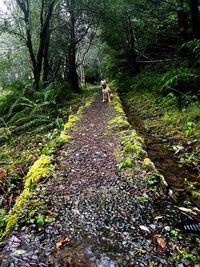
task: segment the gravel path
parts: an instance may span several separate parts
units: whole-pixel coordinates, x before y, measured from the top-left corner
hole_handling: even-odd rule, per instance
[[[170,201],[163,197],[155,195],[147,185],[145,178],[146,171],[134,167],[134,174],[132,178],[128,178],[118,171],[116,166],[117,162],[113,155],[114,149],[119,146],[119,133],[111,133],[107,131],[108,121],[117,115],[113,107],[107,103],[102,103],[99,96],[92,105],[86,109],[83,117],[72,134],[74,141],[65,145],[55,156],[56,172],[37,187],[37,195],[32,198],[40,199],[42,203],[48,206],[46,213],[52,221],[46,222],[43,226],[38,228],[34,222],[27,224],[20,229],[14,231],[1,246],[0,258],[1,266],[21,266],[25,267],[32,266],[108,267],[123,266],[175,266],[171,261],[170,256],[183,246],[187,248],[191,237],[171,237],[170,232],[177,218],[177,214]],[[190,262],[180,261],[176,266],[190,266]]]

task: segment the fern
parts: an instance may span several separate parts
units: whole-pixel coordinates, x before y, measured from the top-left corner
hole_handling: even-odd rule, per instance
[[[58,100],[60,104],[65,98],[66,92],[68,92],[68,97],[70,93],[67,85],[63,85],[59,86],[53,84],[44,89],[42,89],[38,92],[32,92],[31,96],[27,94],[25,95],[22,94],[28,90],[23,90],[23,86],[18,84],[17,91],[15,91],[15,87],[13,84],[13,92],[12,89],[12,85],[9,89],[9,93],[4,98],[0,103],[0,111],[2,111],[2,116],[3,121],[0,122],[4,127],[3,120],[6,124],[6,128],[10,127],[13,133],[17,133],[23,131],[41,132],[42,131],[53,127],[57,127],[61,131],[63,128],[64,122],[60,116],[60,112],[56,103]]]
[[[182,48],[186,48],[192,56],[193,57],[193,61],[196,61],[193,63],[198,64],[200,64],[200,39],[196,39],[192,40],[183,44],[182,47]]]
[[[30,122],[25,123],[22,125],[15,128],[14,130],[15,134],[17,132],[25,131],[31,129],[31,128],[41,126],[39,125],[50,123],[50,120],[48,119],[37,118],[35,119],[28,121]]]
[[[33,133],[36,133],[34,134],[40,133],[53,128],[54,126],[55,128],[55,123],[53,122],[50,123],[45,125],[42,125],[38,127],[34,130],[33,129]]]
[[[190,91],[190,87],[186,88],[184,87],[187,86],[191,83],[191,86],[194,81],[198,81],[199,78],[197,74],[193,71],[187,68],[180,68],[178,69],[166,72],[163,76],[161,80],[161,88],[162,90],[166,90],[167,88],[172,89],[176,89],[181,91],[179,92],[188,92]]]

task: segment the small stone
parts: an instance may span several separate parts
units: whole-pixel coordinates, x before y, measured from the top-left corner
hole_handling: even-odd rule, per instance
[[[156,225],[152,224],[151,224],[148,226],[154,230],[156,229]]]
[[[171,229],[169,226],[166,226],[164,227],[165,231],[169,232]]]
[[[17,250],[13,253],[16,255],[21,255],[26,253],[26,251],[21,249]]]
[[[140,229],[145,232],[150,233],[152,231],[148,230],[150,229],[145,226],[142,225],[138,227],[140,228]]]

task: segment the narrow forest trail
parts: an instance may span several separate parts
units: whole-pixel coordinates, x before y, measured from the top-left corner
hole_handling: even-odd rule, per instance
[[[191,248],[192,234],[176,235],[170,234],[179,219],[179,215],[172,202],[166,197],[157,191],[151,189],[147,182],[148,170],[137,166],[137,160],[134,164],[132,177],[127,176],[117,169],[117,160],[113,155],[116,148],[120,148],[120,131],[108,131],[108,125],[110,120],[116,117],[117,113],[112,104],[102,103],[99,95],[94,103],[84,111],[82,119],[76,123],[76,127],[72,132],[73,141],[64,145],[55,155],[56,170],[53,175],[44,179],[42,183],[36,189],[37,195],[32,196],[48,207],[46,213],[51,219],[42,226],[38,228],[34,222],[30,222],[19,229],[14,230],[10,235],[1,245],[0,259],[2,267],[11,266],[60,266],[83,267],[148,266],[199,266],[182,259],[174,261],[170,258],[178,251]]]

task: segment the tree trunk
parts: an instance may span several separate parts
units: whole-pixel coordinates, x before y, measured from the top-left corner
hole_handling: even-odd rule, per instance
[[[129,38],[128,36],[129,42],[129,59],[131,70],[131,72],[135,74],[139,73],[140,69],[139,71],[139,66],[136,59],[137,59],[137,57],[135,51],[135,38],[133,29],[131,21],[129,14],[127,17],[128,21],[128,32]]]
[[[48,57],[49,39],[49,27],[50,21],[52,14],[55,1],[52,1],[48,6],[48,8],[45,21],[43,22],[41,26],[40,39],[39,47],[37,55],[37,78],[34,83],[34,86],[36,90],[39,88],[39,83],[42,70],[43,57],[44,57],[45,71],[46,72],[45,75],[48,75],[47,70],[48,72]],[[43,13],[43,12],[43,8],[41,12]],[[47,77],[42,77],[46,79]],[[40,16],[42,17],[43,14]],[[45,54],[46,58],[44,56]],[[44,80],[46,81],[48,80]]]
[[[198,38],[200,38],[200,23],[199,14],[199,10],[198,5],[199,7],[199,0],[189,0],[190,11],[191,21],[192,37],[193,39]]]
[[[50,37],[49,28],[48,31],[47,36],[44,48],[43,61],[43,76],[42,80],[43,80],[45,86],[49,85],[48,84],[48,80],[49,68],[49,62],[48,57],[49,47]]]
[[[80,92],[79,82],[78,78],[76,62],[76,45],[75,26],[76,21],[75,12],[76,2],[75,0],[71,0],[69,1],[68,1],[70,16],[70,43],[69,60],[68,58],[69,66],[68,79],[70,86],[71,90],[72,90],[78,93],[79,92]]]
[[[188,41],[189,40],[188,25],[188,15],[184,10],[184,2],[183,0],[179,0],[177,1],[178,5],[178,9],[177,14],[178,20],[178,24],[180,35],[180,41],[182,45],[183,43]]]
[[[80,92],[79,82],[78,77],[76,65],[76,48],[75,44],[76,43],[72,44],[70,48],[69,59],[69,66],[68,79],[70,86],[71,90],[72,90],[78,93],[79,92]]]
[[[49,36],[49,26],[55,2],[55,0],[53,0],[49,3],[47,7],[47,11],[45,13],[45,20],[44,17],[44,7],[45,1],[43,0],[42,3],[42,7],[40,16],[41,28],[40,35],[40,39],[38,51],[36,56],[34,52],[32,39],[30,25],[30,2],[27,0],[26,1],[16,0],[18,5],[22,11],[24,15],[25,26],[26,32],[26,45],[28,49],[32,64],[33,74],[34,78],[33,87],[34,89],[38,90],[41,77],[43,58],[44,56],[44,74],[45,82],[48,74],[48,58]]]

